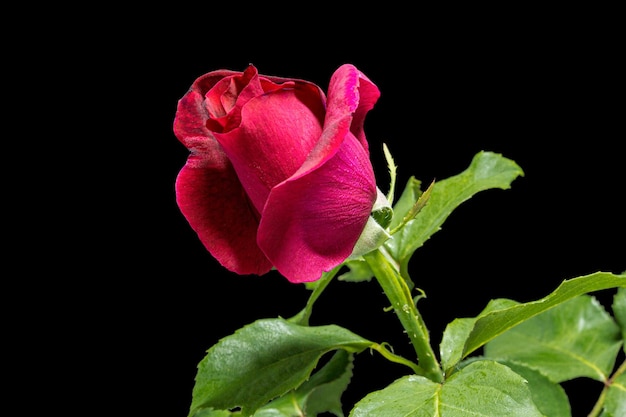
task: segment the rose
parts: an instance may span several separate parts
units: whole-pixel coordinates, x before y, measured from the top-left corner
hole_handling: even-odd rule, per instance
[[[331,78],[327,97],[317,85],[304,80],[260,75],[252,64],[243,72],[224,70],[210,72],[196,79],[187,93],[179,100],[174,125],[175,136],[191,151],[175,182],[176,199],[181,212],[206,248],[225,267],[234,273],[263,275],[274,268],[291,282],[304,282],[318,280],[322,273],[340,264],[350,256],[367,222],[378,193],[363,127],[365,117],[381,95],[378,88],[354,66],[346,64],[338,68]]]

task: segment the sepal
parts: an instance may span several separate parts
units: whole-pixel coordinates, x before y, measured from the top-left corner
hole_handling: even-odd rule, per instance
[[[357,259],[361,256],[379,247],[387,241],[391,236],[386,229],[389,225],[393,217],[393,211],[391,206],[386,197],[378,187],[377,190],[377,198],[373,206],[371,214],[360,237],[354,247],[352,253],[348,259],[349,260]]]

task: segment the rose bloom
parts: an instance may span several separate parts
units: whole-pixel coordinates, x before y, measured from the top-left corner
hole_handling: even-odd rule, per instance
[[[244,71],[217,70],[198,77],[187,93],[179,100],[173,128],[174,134],[191,152],[175,183],[177,205],[206,248],[225,268],[238,274],[264,274],[274,268],[291,282],[297,283],[318,280],[322,273],[340,264],[349,257],[367,222],[378,193],[363,126],[365,117],[381,95],[378,88],[353,65],[346,64],[338,68],[331,78],[327,97],[317,85],[303,80],[260,75],[252,64]]]

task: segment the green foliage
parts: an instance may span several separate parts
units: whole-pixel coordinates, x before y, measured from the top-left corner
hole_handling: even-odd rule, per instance
[[[313,375],[298,388],[260,408],[253,417],[298,417],[304,415],[314,416],[323,412],[330,412],[336,416],[343,417],[340,398],[350,382],[353,365],[353,354],[343,350],[338,350],[324,367]]]
[[[308,379],[322,355],[333,350],[342,349],[349,353],[360,352],[373,344],[343,328],[333,325],[311,327],[294,324],[282,319],[262,319],[244,327],[231,336],[227,336],[210,348],[203,360],[199,363],[189,416],[199,417],[202,409],[230,410],[240,407],[242,416],[249,416],[266,403],[299,387]]]
[[[622,341],[618,326],[613,319],[594,298],[588,295],[581,295],[557,306],[518,325],[487,343],[484,350],[485,356],[494,359],[504,358],[537,370],[554,382],[561,382],[580,377],[588,377],[603,382],[607,381],[614,367],[617,355],[622,345]]]
[[[501,360],[497,362],[505,365],[525,379],[531,394],[532,399],[536,406],[545,416],[554,417],[571,417],[571,409],[568,396],[562,386],[551,381],[544,375],[537,371],[519,364],[509,361]]]
[[[521,168],[514,162],[496,153],[488,152],[480,152],[475,156],[467,169],[460,174],[430,185],[426,192],[421,191],[421,181],[410,177],[401,195],[393,207],[393,216],[389,224],[389,229],[394,234],[383,244],[386,250],[399,266],[400,272],[411,289],[413,285],[408,273],[408,263],[415,250],[420,247],[435,233],[440,230],[443,223],[455,208],[478,192],[493,188],[508,189],[515,178],[524,174]],[[339,279],[356,282],[372,279],[373,273],[363,261],[357,260],[348,260],[345,264],[350,271],[340,275]],[[390,189],[395,186],[395,166],[392,159],[387,156],[392,182]],[[393,191],[387,197],[393,199]]]
[[[348,417],[464,417],[469,416],[500,417],[505,416],[528,417],[542,417],[543,415],[533,402],[531,393],[524,379],[509,368],[496,362],[483,360],[469,364],[441,385],[426,378],[414,375],[403,377],[381,390],[371,393],[358,402],[352,410]]]
[[[616,294],[615,294],[613,306],[613,311],[617,322],[620,327],[622,335],[622,339],[626,341],[626,288],[623,287],[618,289]],[[626,343],[624,343],[623,348],[626,353]]]
[[[509,189],[512,181],[519,176],[524,175],[522,169],[513,161],[503,157],[499,154],[490,152],[480,152],[473,159],[469,167],[462,173],[435,183],[430,197],[426,205],[413,220],[409,221],[404,227],[392,236],[385,244],[388,251],[400,266],[400,273],[408,280],[408,263],[415,250],[420,247],[435,233],[440,230],[444,222],[454,209],[480,191],[494,188]],[[399,217],[406,213],[408,207],[412,206],[411,202],[403,200],[417,197],[421,194],[416,188],[420,183],[410,179],[407,188],[394,208],[394,217]],[[395,219],[391,222],[392,227],[398,224],[399,219]]]
[[[408,274],[408,263],[414,252],[436,233],[454,209],[480,191],[494,188],[508,189],[514,179],[525,174],[516,163],[495,153],[479,152],[463,173],[435,183],[422,192],[420,181],[411,177],[391,210],[377,212],[379,224],[387,226],[391,236],[380,248],[349,260],[325,274],[316,282],[305,284],[312,292],[305,308],[291,319],[266,319],[255,321],[221,340],[209,350],[199,365],[188,417],[313,417],[325,412],[343,417],[341,397],[351,381],[354,356],[367,349],[376,350],[387,360],[407,365],[413,371],[382,389],[368,394],[354,406],[348,417],[391,417],[532,416],[571,417],[570,403],[561,383],[576,378],[590,378],[604,382],[605,388],[590,416],[619,417],[626,415],[626,364],[615,364],[618,353],[626,351],[626,274],[599,272],[563,281],[554,291],[539,300],[523,303],[508,299],[493,299],[476,317],[455,319],[446,327],[440,343],[438,360],[431,347],[428,330],[417,309],[414,287]],[[308,326],[314,303],[336,274],[340,280],[355,282],[378,280],[416,351],[418,364],[387,351],[386,344],[372,342],[336,325]],[[591,294],[616,288],[611,316]],[[387,200],[393,204],[396,169],[388,150],[384,148],[392,180]],[[483,355],[470,356],[482,348]]]
[[[351,282],[370,281],[374,275],[367,262],[362,259],[349,260],[344,264],[349,268],[346,272],[342,274],[338,277],[339,280]]]
[[[616,275],[608,273],[599,272],[592,274],[564,281],[553,293],[537,301],[522,304],[509,300],[500,299],[491,301],[485,309],[475,318],[468,318],[456,319],[446,327],[440,348],[442,364],[448,373],[456,363],[497,336],[519,324],[543,312],[575,297],[586,293],[606,289],[626,286],[626,275]]]

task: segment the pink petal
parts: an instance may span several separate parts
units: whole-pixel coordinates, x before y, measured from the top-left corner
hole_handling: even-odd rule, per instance
[[[326,125],[334,123],[338,119],[344,118],[346,114],[351,114],[352,118],[350,130],[361,143],[364,148],[368,150],[368,143],[365,136],[363,126],[366,114],[373,108],[380,96],[380,90],[364,74],[351,64],[344,64],[336,70],[330,80],[327,105]]]
[[[291,88],[274,91],[249,100],[241,109],[241,123],[239,127],[223,134],[214,133],[216,138],[228,156],[243,186],[257,210],[261,211],[272,188],[294,174],[306,159],[308,154],[320,138],[324,114],[324,102],[317,90],[308,85],[292,84]]]
[[[369,147],[363,129],[363,125],[366,113],[372,109],[380,94],[377,87],[353,65],[345,64],[338,68],[333,75],[330,82],[323,129],[323,133],[315,147],[308,156],[305,162],[296,175],[304,175],[309,171],[314,169],[333,156],[350,130],[368,153]]]
[[[295,177],[273,188],[262,216],[258,234],[258,243],[279,272],[293,283],[313,281],[320,278],[321,274],[340,264],[349,256],[365,225],[376,197],[376,184],[368,153],[354,136],[348,132],[338,151],[333,157],[307,175]]]

